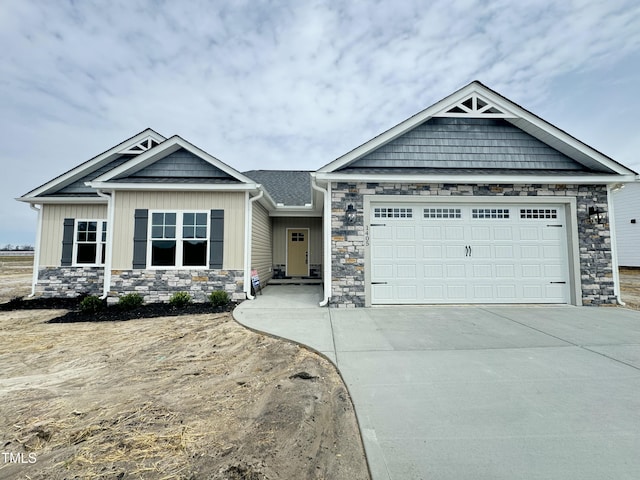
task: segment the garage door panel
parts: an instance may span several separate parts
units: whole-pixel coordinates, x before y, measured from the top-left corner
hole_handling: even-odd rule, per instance
[[[467,289],[466,285],[447,285],[447,288],[446,288],[448,300],[460,301],[464,301],[467,297]]]
[[[394,255],[394,249],[392,245],[379,245],[372,248],[372,255],[377,261],[382,260],[389,260],[393,259]]]
[[[393,293],[393,287],[389,285],[379,285],[375,284],[371,286],[372,296],[380,303],[396,303]]]
[[[558,245],[544,245],[542,248],[543,258],[548,259],[558,259],[562,257],[563,253],[561,249]]]
[[[512,300],[516,298],[517,289],[515,285],[496,285],[496,298],[502,301]]]
[[[416,259],[416,245],[398,245],[396,248],[397,258],[402,259]]]
[[[475,226],[471,228],[471,241],[487,241],[491,240],[491,228],[488,226]]]
[[[427,227],[423,227],[421,231],[422,231],[422,236],[423,240],[434,240],[438,241],[443,239],[443,229],[439,226],[429,226]]]
[[[546,298],[551,299],[556,299],[561,301],[564,296],[565,285],[561,284],[549,284],[545,286],[545,294]]]
[[[543,286],[539,284],[529,284],[527,285],[523,285],[522,290],[522,296],[524,300],[530,301],[533,299],[540,299],[543,295]]]
[[[433,303],[437,303],[445,298],[445,289],[443,285],[424,285],[424,299],[429,300]]]
[[[417,290],[417,285],[404,285],[397,288],[397,298],[402,301],[406,301],[409,303],[414,303],[418,299]]]
[[[415,231],[415,226],[398,226],[395,230],[395,236],[394,234],[395,239],[400,241],[407,240],[415,240],[416,236]]]
[[[542,240],[547,241],[557,241],[564,237],[564,229],[561,227],[545,227],[541,232]]]
[[[375,264],[372,268],[372,273],[373,279],[377,280],[388,279],[393,278],[394,272],[393,264]]]
[[[539,259],[541,255],[541,248],[537,245],[520,245],[520,258],[527,259]]]
[[[519,236],[520,240],[539,240],[540,235],[539,232],[539,228],[535,226],[524,226],[519,228]]]
[[[512,264],[503,265],[499,264],[496,264],[495,267],[496,278],[515,278],[515,266]]]
[[[493,246],[489,244],[483,245],[478,245],[474,244],[471,248],[470,253],[474,260],[481,259],[489,259],[493,257],[492,249],[493,251]]]
[[[493,239],[497,241],[509,241],[513,240],[513,228],[511,227],[499,226],[501,227],[493,227]]]
[[[424,245],[423,250],[423,258],[428,259],[443,259],[443,247],[440,245]]]
[[[392,226],[382,225],[377,225],[371,228],[371,236],[372,240],[393,240],[393,230]]]
[[[444,279],[444,266],[441,264],[437,264],[433,265],[429,264],[423,264],[424,279]]]
[[[405,265],[399,264],[397,266],[397,278],[404,279],[417,279],[416,270],[416,264],[409,265]]]
[[[472,266],[473,278],[478,279],[478,278],[489,279],[493,278],[494,275],[492,265],[490,264],[478,265],[480,264],[475,264]]]
[[[479,302],[485,303],[487,300],[491,300],[494,296],[493,287],[490,285],[472,285],[473,299],[474,301]]]
[[[385,226],[372,227],[370,253],[372,282],[383,282],[387,284],[371,284],[372,304],[469,303],[568,303],[568,275],[567,237],[563,208],[550,207],[490,206],[479,208],[471,203],[467,205],[424,207],[415,205],[396,208],[414,212],[412,216],[400,216],[371,219],[371,223],[386,222]],[[395,212],[396,207],[385,210]]]
[[[444,231],[444,240],[459,240],[464,238],[464,226],[445,226]]]
[[[460,244],[461,245],[447,245],[444,250],[445,254],[444,259],[458,259],[464,257],[465,253],[465,246]]]
[[[563,269],[562,265],[558,263],[559,264],[547,264],[543,266],[544,274],[544,278],[554,279],[558,279],[563,277]]]
[[[466,278],[466,264],[447,264],[446,267],[446,272],[447,278]]]

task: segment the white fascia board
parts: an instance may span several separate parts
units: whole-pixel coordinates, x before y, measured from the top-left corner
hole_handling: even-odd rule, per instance
[[[124,176],[132,174],[152,164],[156,161],[182,148],[186,150],[240,181],[249,184],[255,184],[255,182],[223,162],[187,141],[177,135],[168,139],[160,145],[141,154],[120,166],[106,173],[95,179],[98,182],[105,182],[120,176]]]
[[[320,181],[337,182],[335,181],[346,182],[395,183],[412,183],[423,184],[432,183],[471,184],[594,184],[627,183],[635,181],[636,175],[616,175],[610,174],[582,176],[533,175],[531,176],[507,175],[408,175],[365,174],[361,173],[349,175],[338,173],[318,174],[316,178]]]
[[[46,192],[53,190],[58,190],[69,184],[70,184],[106,164],[119,155],[119,151],[126,149],[136,144],[145,138],[150,136],[159,142],[163,142],[166,138],[149,128],[132,137],[72,169],[24,195],[23,198],[33,197],[46,194]]]
[[[50,196],[46,197],[19,197],[14,200],[32,204],[106,204],[108,203],[106,199],[99,197],[61,197]]]
[[[116,183],[92,181],[86,184],[92,188],[110,191],[124,190],[167,191],[253,191],[258,190],[258,184],[254,183],[222,184],[198,184],[142,183]]]

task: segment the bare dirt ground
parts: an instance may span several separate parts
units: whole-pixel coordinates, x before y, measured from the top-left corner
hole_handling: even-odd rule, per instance
[[[195,479],[369,479],[369,475],[353,409],[348,393],[331,362],[299,346],[248,331],[233,321],[228,313],[97,323],[51,324],[44,322],[64,312],[50,310],[0,311],[0,479]],[[26,274],[27,287],[14,285],[18,268],[0,263],[0,300],[6,301],[18,291],[29,293],[30,274]]]
[[[621,267],[620,270],[621,298],[628,308],[640,310],[640,268]]]

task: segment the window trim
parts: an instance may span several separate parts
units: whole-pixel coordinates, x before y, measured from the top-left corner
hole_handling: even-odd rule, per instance
[[[72,259],[71,266],[76,267],[104,267],[106,262],[106,250],[108,230],[108,224],[107,219],[94,219],[74,219],[73,238]],[[83,222],[97,222],[96,238],[96,242],[78,242],[78,225]],[[96,243],[96,258],[99,262],[89,263],[80,263],[77,261],[78,247],[79,244],[91,244]],[[104,250],[105,254],[103,255],[103,245],[105,246]]]
[[[148,209],[147,236],[146,269],[153,270],[209,270],[211,237],[211,227],[210,210],[194,209]],[[167,214],[176,213],[176,236],[175,238],[176,244],[175,265],[152,265],[153,247],[153,240],[159,240],[152,237],[153,221],[153,215],[158,213]],[[205,214],[206,218],[206,237],[203,239],[206,243],[206,256],[204,265],[190,266],[183,265],[183,243],[191,239],[185,239],[183,235],[184,217],[186,213],[201,214]]]

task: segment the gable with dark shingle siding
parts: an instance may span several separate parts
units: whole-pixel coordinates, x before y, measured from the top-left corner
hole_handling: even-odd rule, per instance
[[[583,166],[537,139],[502,119],[462,118],[433,118],[347,166],[349,167],[392,167],[522,169],[584,170]]]

